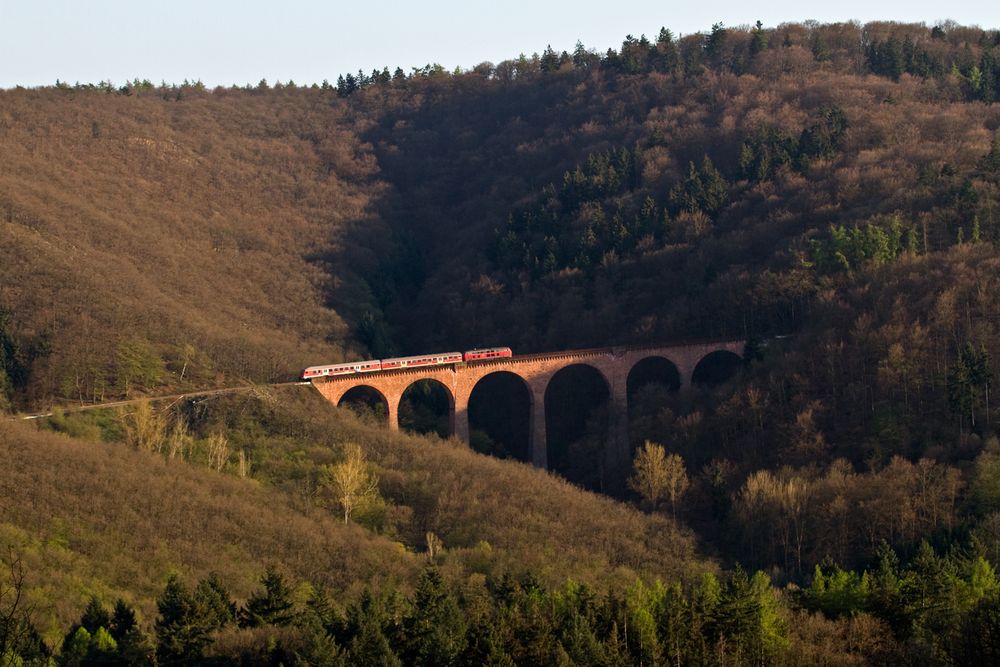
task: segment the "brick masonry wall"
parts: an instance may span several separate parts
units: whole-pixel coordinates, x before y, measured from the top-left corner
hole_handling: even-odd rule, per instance
[[[629,374],[638,362],[651,357],[660,357],[672,362],[680,374],[682,391],[690,387],[695,369],[700,361],[714,352],[727,351],[742,357],[745,350],[745,340],[667,346],[619,347],[520,356],[473,363],[389,371],[314,379],[312,384],[326,400],[337,406],[346,393],[355,387],[368,387],[379,393],[386,404],[390,429],[398,430],[398,410],[403,394],[410,385],[421,380],[435,380],[445,387],[449,393],[451,433],[467,443],[469,439],[468,403],[476,384],[487,375],[504,371],[514,374],[524,381],[531,398],[530,429],[530,446],[533,464],[547,469],[545,410],[545,395],[549,382],[560,370],[576,364],[584,364],[597,370],[607,383],[612,407],[612,426],[614,438],[612,457],[626,462],[628,456],[627,383]]]

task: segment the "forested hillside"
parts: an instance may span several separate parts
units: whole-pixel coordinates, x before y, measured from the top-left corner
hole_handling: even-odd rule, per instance
[[[838,24],[728,30],[719,23],[706,35],[628,38],[616,52],[553,52],[449,74],[437,67],[342,77],[337,87],[281,85],[208,91],[198,84],[165,87],[142,83],[5,91],[2,105],[5,321],[7,393],[22,402],[59,397],[87,400],[220,377],[285,378],[308,360],[500,342],[520,351],[713,335],[763,336],[800,330],[822,279],[906,253],[920,255],[998,235],[993,205],[999,159],[991,146],[1000,118],[992,103],[998,88],[997,33],[952,25]],[[832,248],[855,226],[868,235],[848,248]]]
[[[574,442],[549,443],[556,471],[574,484],[618,495],[600,500],[528,470],[421,440],[394,439],[291,399],[185,403],[163,410],[159,446],[141,445],[135,414],[90,419],[55,415],[49,429],[120,443],[254,478],[272,495],[313,521],[324,468],[350,462],[352,439],[380,472],[377,504],[348,519],[373,533],[370,552],[393,563],[403,595],[451,595],[471,620],[437,639],[469,664],[520,662],[754,664],[965,663],[995,659],[993,644],[962,641],[992,632],[1000,607],[1000,458],[995,361],[1000,353],[1000,31],[954,25],[853,24],[727,27],[719,23],[703,34],[676,36],[665,28],[600,54],[583,46],[448,72],[438,65],[335,76],[322,85],[269,84],[208,90],[199,84],[66,85],[0,92],[0,407],[19,409],[243,382],[287,381],[306,363],[508,344],[516,353],[720,337],[748,339],[747,361],[734,378],[682,392],[663,376],[629,389],[629,434],[636,461],[629,487],[606,488],[596,466],[611,438],[607,405],[574,405]],[[412,607],[384,602],[379,650],[414,658]],[[345,651],[365,633],[347,617],[314,619]],[[404,425],[428,432],[447,422],[431,402],[404,410]],[[473,424],[475,449],[518,458],[497,435]],[[357,594],[289,555],[281,557],[289,572]],[[417,577],[413,552],[425,553],[445,571],[448,594],[430,573]],[[713,570],[692,553],[711,554],[727,573],[693,582],[681,569]],[[579,576],[608,594],[600,604],[561,586]],[[149,615],[160,568],[145,578],[139,608]],[[526,639],[520,620],[543,617],[546,630]],[[671,475],[670,490],[643,482],[642,471]],[[486,583],[462,584],[485,560],[492,562]],[[253,579],[245,570],[231,586],[247,596]],[[489,578],[532,572],[518,587]],[[383,549],[394,539],[409,551],[398,559]],[[33,430],[3,432],[29,443]],[[186,573],[206,576],[199,560]],[[521,495],[535,503],[519,515]],[[45,448],[66,445],[45,434]],[[644,579],[622,593],[633,573]]]
[[[996,156],[990,146],[1000,119],[994,106],[975,101],[958,56],[971,68],[979,57],[994,82],[995,35],[956,29],[950,37],[933,37],[930,30],[903,26],[789,26],[773,31],[716,30],[706,38],[675,40],[665,30],[657,41],[627,40],[618,55],[506,63],[459,77],[429,76],[401,90],[375,84],[349,98],[383,120],[368,134],[407,211],[402,228],[424,246],[424,287],[393,302],[407,326],[399,330],[421,341],[505,339],[519,347],[547,348],[713,335],[789,333],[804,325],[801,317],[820,276],[846,268],[817,257],[811,242],[827,242],[831,226],[899,228],[904,238],[875,258],[872,248],[846,253],[848,262],[881,261],[908,249],[919,254],[956,245],[960,227],[965,240],[992,238],[996,233],[992,202]],[[937,53],[939,75],[883,77],[872,66],[882,40],[913,42]],[[411,285],[422,273],[397,281]]]
[[[344,109],[310,92],[288,89],[246,93],[208,92],[194,87],[124,92],[61,88],[0,92],[0,142],[4,157],[0,170],[0,254],[0,338],[4,340],[2,394],[21,403],[48,401],[55,397],[87,402],[162,389],[162,385],[207,386],[222,379],[280,380],[311,360],[362,353],[349,339],[349,324],[333,304],[350,303],[344,313],[355,319],[367,307],[367,289],[337,257],[351,236],[352,255],[360,262],[378,245],[378,219],[373,207],[382,190],[373,158],[343,119]]]
[[[210,578],[237,600],[247,600],[267,567],[278,567],[298,608],[314,593],[330,597],[341,612],[365,593],[383,601],[412,590],[420,570],[430,563],[440,569],[449,584],[473,596],[484,595],[486,579],[531,577],[540,588],[560,588],[569,581],[599,589],[630,586],[637,578],[688,582],[718,569],[710,560],[696,556],[691,533],[665,517],[648,514],[582,490],[528,466],[479,456],[456,442],[395,434],[334,410],[309,388],[295,388],[253,396],[225,399],[206,405],[190,404],[170,413],[152,413],[146,408],[96,417],[62,414],[47,422],[46,433],[26,424],[0,422],[0,456],[6,472],[0,486],[0,541],[4,545],[1,608],[6,615],[10,608],[9,556],[15,554],[26,572],[21,609],[32,608],[34,625],[55,648],[92,596],[110,608],[119,597],[137,612],[142,626],[150,630],[158,612],[156,603],[170,574],[193,583]],[[378,480],[378,491],[359,499],[348,523],[343,517],[334,476],[354,447],[362,448],[365,468]],[[7,617],[0,626],[0,639],[6,639]],[[156,421],[170,414],[170,427]]]

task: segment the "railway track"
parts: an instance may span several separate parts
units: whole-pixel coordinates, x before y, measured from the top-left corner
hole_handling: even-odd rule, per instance
[[[57,406],[45,412],[9,416],[13,420],[32,420],[51,416],[55,411],[74,412],[112,408],[124,406],[146,401],[155,402],[172,401],[171,406],[184,399],[206,397],[278,387],[311,385],[311,381],[292,381],[272,384],[247,384],[234,387],[220,388],[201,391],[115,401],[93,404]],[[476,360],[477,364],[504,366],[514,363],[544,359],[556,359],[568,356],[594,356],[620,353],[623,350],[637,350],[658,348],[664,346],[648,345],[627,345],[610,347],[537,353],[500,358]],[[374,371],[373,375],[426,371],[427,365],[418,367],[393,369],[381,371]],[[695,341],[683,341],[670,344],[675,347],[693,344],[708,344],[716,342],[729,342],[731,339],[703,339]],[[778,336],[774,339],[785,338],[788,336]]]
[[[280,383],[266,384],[253,384],[160,396],[153,396],[91,404],[56,406],[45,412],[14,415],[8,418],[12,420],[33,420],[52,416],[56,411],[63,412],[77,412],[113,408],[136,404],[145,401],[160,403],[166,401],[172,401],[171,405],[186,399],[215,396],[243,392],[248,392],[265,388],[276,388],[281,387],[310,385],[310,382],[293,381]]]

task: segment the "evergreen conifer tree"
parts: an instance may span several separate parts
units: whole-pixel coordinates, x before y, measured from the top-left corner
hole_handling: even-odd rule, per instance
[[[265,573],[260,580],[264,589],[255,593],[248,599],[246,606],[240,614],[240,626],[245,627],[259,627],[265,625],[285,626],[290,624],[294,617],[293,604],[291,598],[291,591],[285,583],[283,575],[273,566],[268,566]]]
[[[437,567],[429,566],[423,572],[418,582],[410,612],[404,620],[406,647],[403,657],[407,665],[424,665],[431,666],[456,664],[465,646],[465,622],[457,603],[448,591]]]
[[[206,615],[178,576],[174,574],[169,577],[163,592],[157,600],[159,616],[155,624],[157,643],[156,655],[160,664],[172,664],[196,661],[201,657],[203,649],[210,642],[209,635],[215,629],[214,622],[210,619],[206,620]]]

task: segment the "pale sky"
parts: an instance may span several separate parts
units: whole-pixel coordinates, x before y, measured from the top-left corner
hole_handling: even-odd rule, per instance
[[[598,51],[619,47],[626,34],[654,36],[663,25],[682,35],[707,30],[716,22],[732,27],[761,20],[767,27],[813,19],[821,22],[887,20],[933,24],[947,19],[991,29],[1000,27],[1000,2],[960,0],[948,3],[919,0],[812,2],[775,0],[755,6],[747,2],[677,2],[585,0],[558,3],[521,0],[426,0],[402,3],[281,0],[0,0],[0,87],[51,85],[58,79],[71,83],[109,80],[117,84],[136,78],[172,83],[200,79],[209,86],[295,80],[299,85],[335,79],[342,73],[401,65],[404,70],[436,62],[450,70],[541,51],[550,43],[554,49],[572,51],[577,40]]]

